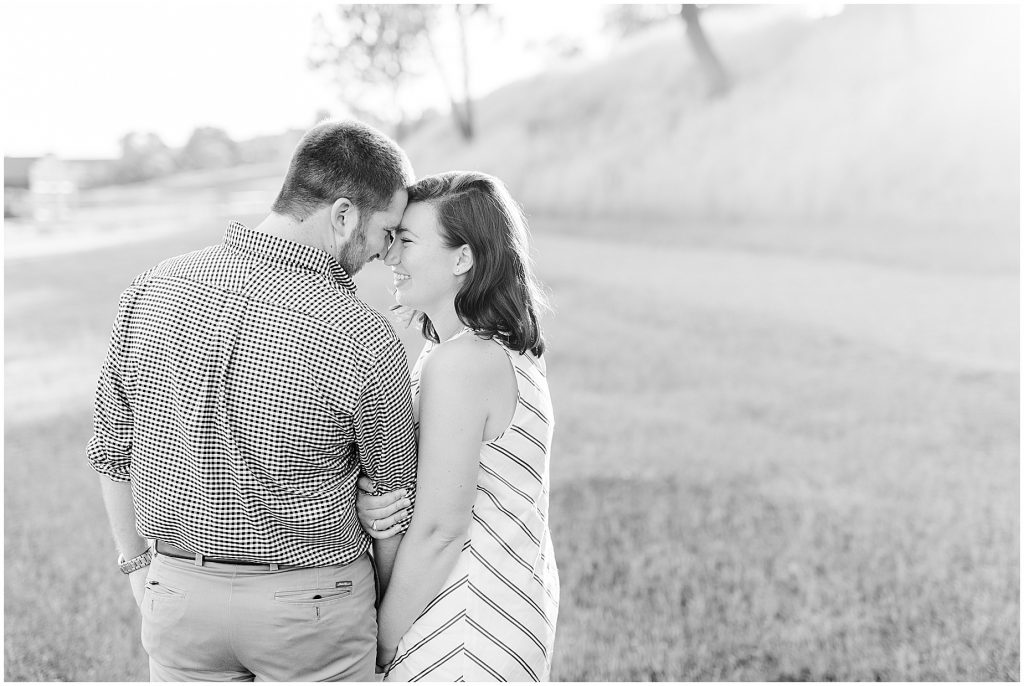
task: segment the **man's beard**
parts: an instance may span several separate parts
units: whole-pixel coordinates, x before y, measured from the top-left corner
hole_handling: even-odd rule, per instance
[[[359,221],[355,230],[348,240],[342,245],[338,261],[349,275],[353,276],[360,271],[367,261],[366,248],[366,238],[364,217],[360,217]]]

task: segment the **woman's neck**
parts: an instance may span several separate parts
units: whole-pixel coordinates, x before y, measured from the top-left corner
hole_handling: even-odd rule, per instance
[[[465,324],[459,318],[454,307],[454,302],[450,301],[444,307],[440,307],[433,311],[424,313],[430,320],[432,324],[440,342],[445,342],[459,333],[465,328]]]

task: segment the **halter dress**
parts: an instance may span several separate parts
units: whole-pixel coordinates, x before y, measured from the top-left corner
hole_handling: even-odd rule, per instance
[[[549,455],[554,422],[543,362],[530,353],[520,354],[493,340],[504,350],[514,371],[519,395],[511,423],[498,438],[481,444],[476,493],[468,539],[455,566],[438,593],[399,642],[396,657],[385,674],[385,681],[544,681],[549,678],[559,598],[559,579],[547,522],[549,494]],[[428,342],[416,363],[412,376],[413,403],[418,429],[421,367],[436,345]]]

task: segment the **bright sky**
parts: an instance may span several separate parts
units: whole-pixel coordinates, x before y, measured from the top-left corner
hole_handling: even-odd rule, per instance
[[[3,153],[10,156],[32,156],[50,152],[67,157],[112,157],[118,154],[118,138],[130,131],[155,131],[169,146],[182,146],[196,125],[223,127],[235,139],[311,125],[318,110],[344,115],[325,76],[311,72],[306,65],[314,14],[329,3],[300,0],[287,3],[183,0],[119,2],[6,1],[0,11],[0,52],[2,73]],[[523,51],[523,45],[562,33],[587,38],[590,44],[598,44],[603,7],[593,3],[498,4],[494,9],[506,18],[501,34],[487,37],[474,56],[473,88],[479,95],[543,67],[543,51]],[[427,87],[421,97],[442,108],[446,98],[439,87]]]

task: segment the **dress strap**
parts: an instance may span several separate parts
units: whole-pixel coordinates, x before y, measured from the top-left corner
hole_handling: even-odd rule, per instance
[[[443,342],[448,342],[460,337],[465,334],[474,331],[469,327],[467,326]]]

